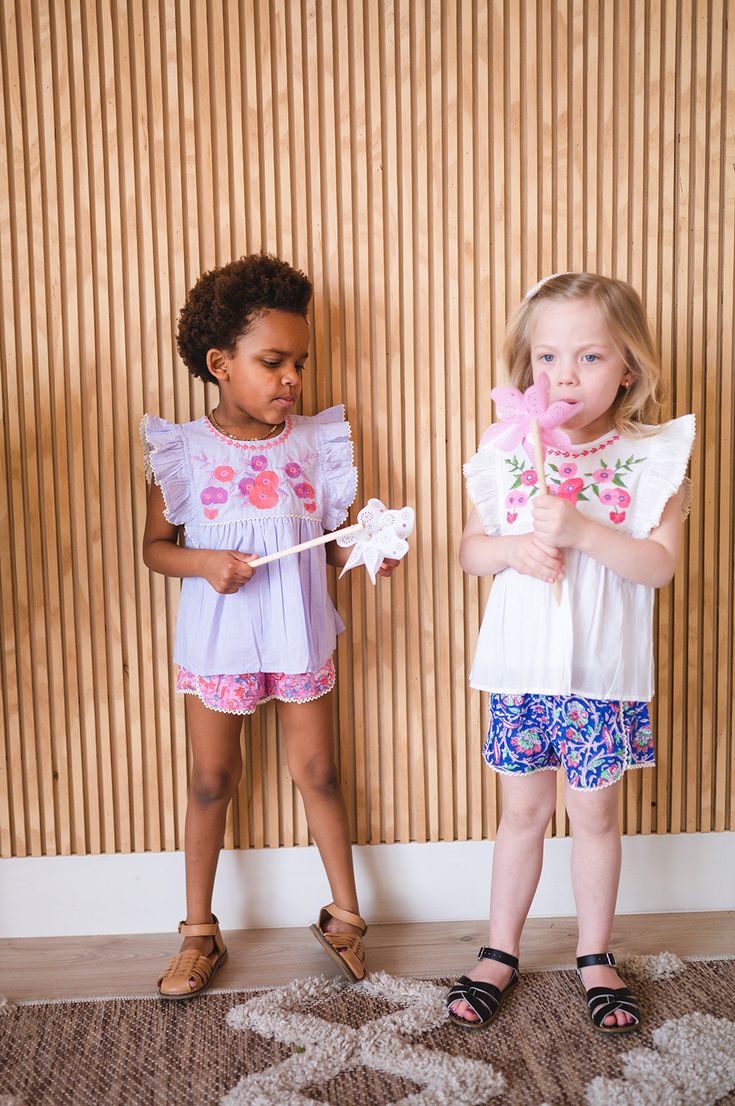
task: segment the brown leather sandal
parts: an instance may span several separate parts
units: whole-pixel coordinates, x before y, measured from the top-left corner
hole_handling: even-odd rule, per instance
[[[363,979],[365,974],[365,954],[362,938],[367,930],[367,925],[363,918],[358,915],[345,910],[332,903],[321,909],[317,923],[310,926],[310,930],[333,961],[337,964],[344,975],[353,982]],[[361,928],[361,935],[353,933],[337,933],[325,932],[323,928],[330,916],[338,920]]]
[[[216,972],[227,956],[227,950],[222,939],[217,918],[212,914],[212,923],[188,924],[183,921],[179,923],[178,931],[183,937],[196,936],[213,936],[215,947],[209,957],[194,949],[187,949],[175,955],[157,981],[158,990],[162,998],[169,1000],[186,1000],[202,993],[210,984]],[[189,980],[194,980],[197,985],[192,988]]]

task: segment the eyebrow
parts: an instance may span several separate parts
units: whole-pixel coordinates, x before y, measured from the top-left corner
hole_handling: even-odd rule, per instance
[[[580,350],[591,348],[602,348],[609,349],[613,348],[611,344],[604,341],[592,341],[590,342],[584,343],[577,347],[576,348]],[[545,348],[550,350],[554,350],[558,348],[549,342],[538,342],[530,344],[532,349],[541,349]]]
[[[261,353],[270,353],[282,356],[289,356],[292,351],[279,349],[272,347],[268,347],[260,350]],[[306,359],[309,355],[307,351],[299,355],[299,359]]]

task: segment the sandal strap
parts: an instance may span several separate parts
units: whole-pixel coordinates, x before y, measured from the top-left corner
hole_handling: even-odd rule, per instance
[[[318,926],[323,929],[323,916],[325,913],[335,919],[355,926],[361,929],[363,936],[367,931],[367,924],[363,918],[357,914],[351,912],[339,907],[333,902],[321,908]]]
[[[466,976],[461,976],[448,993],[446,1001],[449,1007],[457,1000],[464,1000],[476,1016],[482,1021],[494,1016],[500,1005],[502,998],[502,993],[496,985],[474,980]]]
[[[519,966],[519,959],[516,957],[501,950],[495,948],[482,946],[478,953],[478,959],[491,959],[510,967],[517,973]]]
[[[200,923],[190,924],[183,920],[178,924],[178,931],[183,937],[194,936],[213,936],[217,933],[219,926],[218,919],[212,914],[212,921],[207,923]]]
[[[364,956],[363,945],[361,937],[357,934],[331,933],[328,932],[323,935],[325,939],[337,952],[348,951],[355,953],[361,961],[364,961]]]
[[[634,1020],[634,1024],[640,1024],[640,1006],[636,994],[627,987],[612,989],[601,987],[595,987],[586,992],[586,996],[591,1018],[595,1025],[602,1026],[605,1018],[620,1011],[630,1015]]]
[[[196,950],[186,950],[172,958],[157,982],[159,988],[162,980],[180,976],[182,981],[188,981],[193,978],[199,985],[191,991],[200,990],[211,976],[216,963]]]
[[[576,965],[578,969],[591,966],[605,966],[615,967],[616,963],[614,956],[611,952],[592,954],[576,957]]]

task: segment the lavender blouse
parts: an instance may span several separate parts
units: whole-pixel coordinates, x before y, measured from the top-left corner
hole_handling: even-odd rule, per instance
[[[349,426],[340,405],[311,416],[289,416],[281,434],[267,441],[235,441],[218,432],[206,417],[184,424],[173,424],[152,415],[144,416],[141,427],[148,481],[154,479],[162,490],[167,521],[183,527],[185,547],[231,550],[262,555],[314,538],[341,525],[355,496],[357,479]],[[325,547],[321,546],[262,566],[236,594],[220,595],[201,577],[183,578],[176,629],[173,661],[199,675],[236,674],[251,672],[315,672],[329,659],[344,626],[327,592]]]

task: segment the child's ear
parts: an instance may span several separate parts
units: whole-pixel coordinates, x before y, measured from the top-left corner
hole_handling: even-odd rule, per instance
[[[229,368],[228,359],[223,351],[218,349],[211,349],[207,351],[206,359],[207,369],[214,378],[218,381],[229,379]]]

